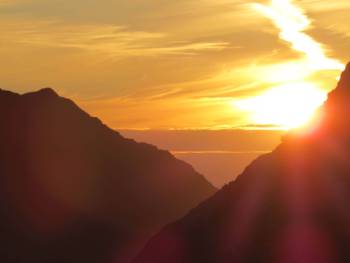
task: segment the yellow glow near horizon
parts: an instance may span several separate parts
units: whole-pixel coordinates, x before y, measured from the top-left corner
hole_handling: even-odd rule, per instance
[[[259,96],[235,102],[234,105],[239,108],[248,112],[252,120],[255,123],[259,125],[276,125],[283,129],[289,129],[298,127],[308,123],[314,114],[317,108],[323,104],[327,97],[327,93],[311,83],[298,83],[294,84],[288,84],[274,88]]]

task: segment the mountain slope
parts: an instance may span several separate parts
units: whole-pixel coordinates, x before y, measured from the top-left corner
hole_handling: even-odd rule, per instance
[[[216,189],[189,165],[174,158],[170,153],[160,150],[153,146],[126,139],[77,107],[72,101],[59,97],[52,89],[44,89],[37,92],[21,95],[0,89],[0,228],[2,232],[0,243],[3,247],[0,251],[0,262],[108,262],[112,258],[120,259],[130,242],[144,238],[161,226],[183,216],[187,211],[212,194]]]
[[[350,262],[350,123],[348,119],[350,111],[350,65],[348,65],[336,89],[329,94],[329,98],[322,109],[322,120],[307,133],[290,133],[276,150],[269,154],[260,157],[249,166],[238,179],[225,187],[214,196],[189,213],[185,218],[168,226],[152,239],[133,263],[181,263],[266,262],[290,263],[323,262]]]

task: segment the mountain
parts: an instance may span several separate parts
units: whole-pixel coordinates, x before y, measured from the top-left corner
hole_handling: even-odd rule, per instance
[[[226,186],[212,197],[194,209],[182,219],[166,227],[150,241],[134,261],[134,263],[235,263],[258,262],[295,263],[315,262],[319,263],[350,262],[350,120],[350,63],[343,73],[336,89],[329,94],[328,100],[320,110],[320,120],[306,132],[290,132],[273,152],[262,156],[249,165],[237,180]]]
[[[109,128],[96,118],[91,117],[70,100],[58,96],[52,89],[47,88],[36,92],[21,95],[0,89],[0,261],[6,263],[34,262],[41,263],[83,262],[87,263],[122,262],[134,252],[144,241],[148,237],[162,226],[181,217],[191,208],[214,193],[216,189],[188,164],[173,157],[169,152],[160,150],[154,146],[123,138],[119,133]]]

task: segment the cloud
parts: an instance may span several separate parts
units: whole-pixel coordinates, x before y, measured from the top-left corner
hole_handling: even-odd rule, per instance
[[[205,155],[220,154],[228,155],[226,154],[232,155],[251,154],[265,154],[271,152],[267,150],[265,151],[258,151],[260,150],[254,151],[234,151],[216,150],[206,150],[198,151],[194,150],[190,150],[188,151],[170,151],[175,155],[190,155],[197,154],[201,155],[201,154]]]
[[[344,69],[344,64],[337,60],[327,57],[326,51],[322,44],[318,42],[305,32],[311,27],[311,22],[302,9],[295,5],[292,0],[272,0],[269,5],[257,4],[253,5],[255,9],[259,11],[274,22],[275,26],[280,30],[280,38],[285,41],[291,44],[293,49],[305,55],[309,64],[318,69],[337,69],[341,70]]]
[[[302,5],[306,7],[307,9],[312,11],[315,12],[327,12],[344,11],[344,9],[349,9],[350,7],[350,2],[347,0],[328,1],[322,0],[306,0],[302,2]]]
[[[77,49],[88,52],[101,53],[107,54],[113,57],[152,56],[175,55],[195,55],[203,51],[212,51],[221,50],[226,48],[230,45],[225,42],[174,42],[168,39],[166,34],[156,32],[136,31],[132,31],[125,27],[112,25],[66,24],[53,21],[14,22],[4,22],[0,23],[2,28],[2,38],[14,43],[30,46],[37,46],[47,48],[56,48]]]

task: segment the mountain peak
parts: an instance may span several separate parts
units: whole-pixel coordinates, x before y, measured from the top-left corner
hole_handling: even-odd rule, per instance
[[[52,88],[48,87],[44,88],[43,88],[37,91],[38,92],[32,92],[38,94],[45,96],[52,96],[57,97],[58,95]]]
[[[154,232],[162,226],[181,217],[200,202],[213,194],[216,190],[204,177],[183,161],[177,159],[168,152],[160,150],[154,146],[127,139],[78,107],[73,101],[59,96],[50,87],[22,95],[0,90],[0,247],[7,247],[0,252],[0,262],[21,262],[80,262],[91,263],[122,262],[135,253]]]
[[[346,116],[347,118],[350,108],[349,109],[350,91],[350,63],[348,63],[345,69],[342,73],[338,83],[335,89],[329,93],[328,98],[324,106],[324,112],[326,115],[326,121],[327,125],[324,125],[329,127],[329,124],[334,127],[337,127],[344,132],[348,130],[348,121],[346,121]]]
[[[59,97],[59,96],[52,88],[46,87],[47,88],[43,88],[37,91],[35,91],[23,94],[23,96],[34,95],[38,95],[41,97]],[[14,92],[3,89],[0,88],[0,96],[6,96],[4,97],[15,96],[22,96],[18,93]]]
[[[341,90],[350,90],[350,63],[348,63],[345,69],[342,73],[338,84],[336,90],[340,89]]]
[[[350,153],[350,123],[348,119],[350,112],[350,64],[348,64],[342,75],[337,88],[331,92],[323,110],[323,119],[318,128],[318,132],[304,137],[297,136],[290,140],[284,140],[276,150],[253,161],[238,178],[180,220],[167,226],[151,239],[132,263],[167,263],[212,262],[220,263],[231,262],[241,263],[254,262],[350,262],[350,252],[347,248],[350,241],[349,225],[350,179],[349,157]]]
[[[0,88],[0,96],[14,96],[15,94],[15,96],[19,94],[6,90]]]

